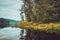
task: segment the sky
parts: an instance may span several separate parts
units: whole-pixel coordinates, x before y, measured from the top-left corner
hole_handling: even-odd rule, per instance
[[[17,20],[21,20],[19,13],[20,13],[19,9],[20,9],[22,5],[22,1],[20,0],[0,0],[0,18],[5,18]]]

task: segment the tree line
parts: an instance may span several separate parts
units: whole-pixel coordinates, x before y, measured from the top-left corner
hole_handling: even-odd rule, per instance
[[[9,27],[9,20],[8,20],[4,18],[0,18],[0,28]]]
[[[26,18],[26,20],[32,22],[30,21],[35,22],[41,22],[45,23],[52,22],[59,22],[60,20],[60,0],[22,0],[23,4],[21,9],[21,13],[24,13]]]

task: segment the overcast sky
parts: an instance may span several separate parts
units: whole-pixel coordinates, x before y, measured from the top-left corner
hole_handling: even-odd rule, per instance
[[[0,18],[3,17],[3,18],[7,18],[16,20],[20,20],[21,19],[19,13],[20,13],[19,9],[21,8],[22,2],[19,0],[0,0]]]

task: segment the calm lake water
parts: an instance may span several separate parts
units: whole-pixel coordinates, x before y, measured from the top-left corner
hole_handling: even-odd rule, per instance
[[[0,29],[0,40],[19,40],[19,39],[21,36],[20,37],[21,29],[17,28],[8,27],[6,28]],[[24,34],[25,36],[25,33]]]

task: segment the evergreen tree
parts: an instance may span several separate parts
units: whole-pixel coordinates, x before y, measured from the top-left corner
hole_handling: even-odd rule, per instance
[[[23,3],[24,7],[23,8],[23,13],[25,14],[27,21],[38,22],[46,22],[44,23],[49,22],[56,22],[60,21],[59,17],[60,19],[60,0],[23,0],[24,5]]]

